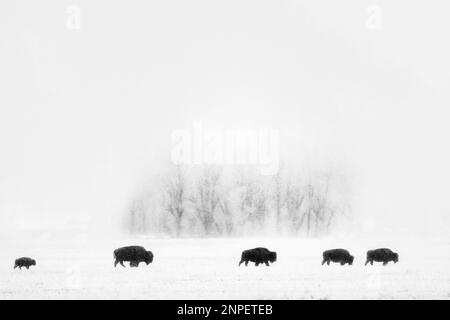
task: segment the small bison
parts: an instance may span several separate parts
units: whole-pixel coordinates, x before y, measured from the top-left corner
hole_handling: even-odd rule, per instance
[[[26,269],[29,269],[30,266],[36,266],[36,262],[35,260],[28,257],[22,257],[15,260],[15,262],[14,269],[18,267],[19,267],[20,270],[22,267],[26,267]]]
[[[256,267],[257,266],[263,263],[267,266],[269,266],[269,262],[274,263],[277,259],[277,253],[275,252],[269,251],[268,249],[264,248],[256,248],[252,249],[243,251],[241,257],[241,261],[239,262],[239,266],[244,262],[245,262],[245,266],[247,266],[249,261],[254,262]]]
[[[348,264],[351,265],[353,264],[354,258],[347,250],[343,249],[331,249],[333,250],[328,250],[323,252],[323,259],[322,264],[323,266],[326,262],[329,266],[331,262],[339,263],[342,265]]]
[[[130,262],[130,267],[138,267],[140,262],[145,262],[148,266],[153,260],[153,253],[150,251],[146,251],[145,247],[139,246],[128,246],[126,247],[119,248],[115,250],[113,256],[115,260],[114,266],[116,267],[119,262],[124,268],[126,266],[122,263],[125,261]]]
[[[377,262],[383,262],[383,265],[387,265],[389,261],[394,261],[392,262],[397,263],[399,259],[399,255],[391,250],[386,248],[380,248],[382,249],[370,250],[367,253],[367,260],[365,264],[366,266],[369,262],[372,266],[374,261]]]

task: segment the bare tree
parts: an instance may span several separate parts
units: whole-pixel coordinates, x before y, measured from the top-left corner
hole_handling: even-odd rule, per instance
[[[282,180],[281,170],[279,170],[277,174],[274,177],[274,181],[273,192],[272,196],[274,211],[275,211],[277,228],[279,230],[282,223],[283,223],[283,219],[282,212],[286,205],[287,197],[285,187]]]
[[[220,171],[216,170],[213,168],[207,168],[202,173],[198,179],[193,194],[188,198],[192,205],[205,234],[210,235],[218,228],[216,213],[220,203],[219,192]]]
[[[241,172],[238,181],[238,186],[241,191],[239,205],[240,214],[244,215],[245,220],[255,227],[263,227],[268,213],[268,195],[262,183],[256,177],[253,171],[246,172]]]
[[[297,233],[302,228],[303,222],[302,206],[304,202],[306,194],[305,193],[300,186],[296,185],[289,184],[286,191],[286,203],[288,218],[288,222],[290,223],[292,232]]]
[[[329,209],[329,193],[330,175],[326,175],[323,182],[319,187],[317,191],[314,195],[312,206],[312,210],[314,214],[315,226],[315,230],[316,236],[323,232],[323,230],[326,225],[328,219],[328,215],[332,212]]]
[[[175,235],[178,237],[181,233],[183,217],[186,210],[185,206],[186,194],[186,186],[185,175],[182,168],[179,165],[176,169],[174,177],[167,183],[166,188],[166,197],[167,195],[166,209],[173,218],[174,222]]]
[[[133,233],[144,233],[146,232],[147,220],[145,207],[144,203],[144,199],[140,198],[137,198],[132,201],[129,211],[130,215],[130,231]]]
[[[306,187],[306,198],[308,202],[308,206],[304,213],[303,217],[302,219],[306,218],[306,232],[307,236],[311,236],[311,226],[312,220],[313,208],[315,196],[315,190],[314,188],[311,184]],[[303,219],[302,222],[304,221]]]
[[[228,198],[223,198],[219,203],[219,209],[223,217],[224,223],[224,233],[228,235],[230,235],[234,233],[235,229],[235,224],[233,220],[233,215],[230,206],[230,202]],[[219,226],[216,227],[220,228]]]

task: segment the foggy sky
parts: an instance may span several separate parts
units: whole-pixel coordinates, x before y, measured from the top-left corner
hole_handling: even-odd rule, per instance
[[[171,133],[199,121],[210,127],[260,128],[269,127],[281,130],[283,154],[294,159],[307,155],[319,163],[324,159],[346,167],[354,184],[354,212],[363,233],[381,229],[388,232],[432,234],[449,231],[450,153],[448,149],[450,92],[450,58],[448,6],[446,1],[298,1],[229,0],[225,1],[19,1],[0,3],[0,224],[2,229],[59,228],[80,224],[108,230],[117,228],[130,196],[148,174],[159,172],[161,164],[170,158]],[[66,27],[68,5],[77,5],[81,10],[81,30],[71,30]],[[371,4],[380,7],[380,29],[371,29],[366,26]]]

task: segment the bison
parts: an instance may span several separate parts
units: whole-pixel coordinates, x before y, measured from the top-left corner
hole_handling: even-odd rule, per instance
[[[264,248],[256,248],[252,249],[243,251],[241,257],[241,261],[239,262],[239,266],[244,262],[245,262],[245,266],[247,266],[249,261],[254,262],[256,267],[257,266],[263,263],[267,266],[269,266],[269,262],[274,263],[277,259],[277,253],[275,252],[269,251],[268,249]]]
[[[26,267],[26,269],[29,269],[30,266],[36,266],[36,262],[34,259],[27,257],[22,257],[15,260],[15,262],[14,269],[18,267],[19,267],[20,270],[22,267]]]
[[[145,262],[148,266],[153,260],[153,253],[150,251],[146,251],[145,247],[139,246],[128,246],[120,248],[114,250],[113,256],[115,260],[114,266],[116,267],[119,262],[124,268],[126,266],[122,263],[125,261],[130,262],[130,267],[138,267],[140,262]]]
[[[367,253],[367,260],[365,264],[366,266],[369,262],[372,266],[374,261],[377,262],[383,262],[383,265],[387,265],[389,261],[394,261],[392,262],[397,263],[399,259],[399,255],[391,250],[386,248],[382,248],[374,250],[369,250]]]
[[[328,250],[323,252],[323,259],[322,264],[323,266],[326,262],[329,266],[331,262],[339,263],[342,265],[348,264],[351,265],[353,264],[354,258],[347,250],[343,249],[331,249],[333,250]]]

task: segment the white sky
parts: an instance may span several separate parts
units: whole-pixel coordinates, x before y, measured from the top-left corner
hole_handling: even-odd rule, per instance
[[[449,231],[450,155],[449,149],[450,63],[448,1],[372,1],[350,0],[267,1],[263,0],[191,1],[18,1],[0,3],[0,223],[5,229],[32,226],[56,227],[62,224],[89,219],[96,225],[114,226],[137,181],[148,172],[158,170],[158,163],[169,157],[172,131],[198,120],[209,126],[254,128],[273,127],[282,131],[284,148],[293,150],[293,157],[314,149],[313,154],[323,154],[347,166],[355,181],[355,212],[367,232],[379,227],[389,231],[436,233]],[[73,3],[81,8],[81,30],[68,30],[66,8]],[[381,30],[372,30],[366,27],[371,4],[380,7]]]

